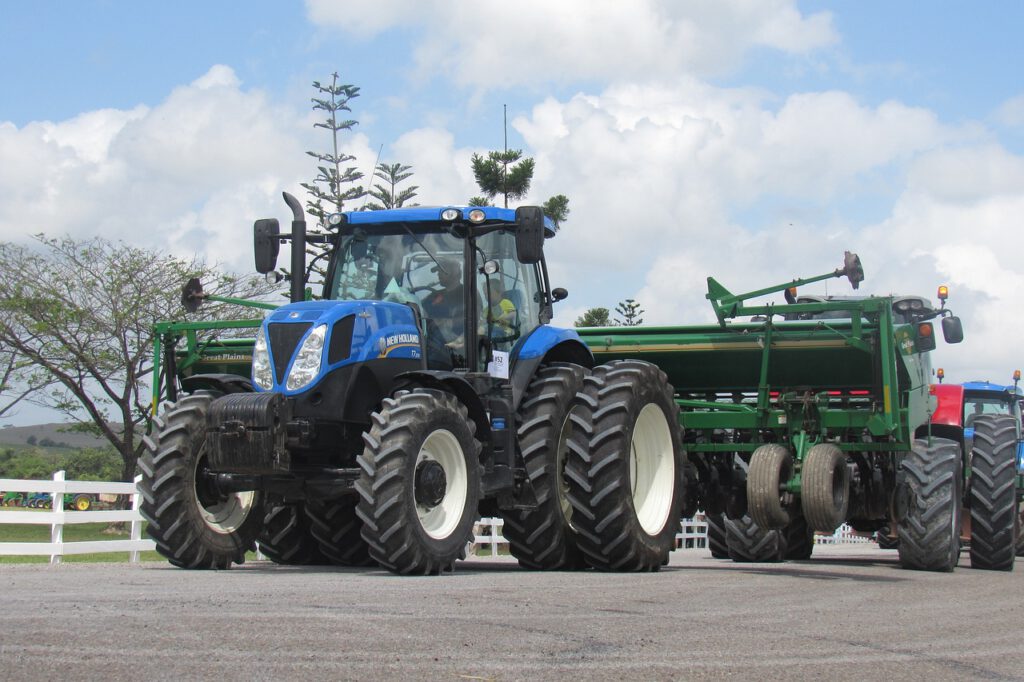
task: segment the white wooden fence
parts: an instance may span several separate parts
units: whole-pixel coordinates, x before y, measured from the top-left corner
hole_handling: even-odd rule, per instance
[[[488,547],[490,556],[498,556],[500,547],[509,543],[501,534],[503,518],[481,518],[474,528],[474,538],[467,548],[467,556],[476,556],[478,550]],[[682,520],[682,531],[676,535],[676,548],[705,548],[707,544],[707,523],[702,513],[694,517]],[[872,539],[861,536],[844,523],[833,535],[815,535],[815,544],[872,543]]]
[[[57,471],[52,481],[36,480],[0,479],[0,491],[49,494],[53,503],[50,510],[29,510],[0,507],[0,524],[26,524],[51,526],[50,542],[0,542],[0,556],[50,556],[50,564],[59,564],[63,556],[82,554],[117,552],[130,552],[130,562],[139,561],[139,552],[156,549],[153,540],[142,539],[142,518],[138,511],[140,500],[137,485],[141,477],[137,477],[134,483],[117,482],[65,481],[65,471]],[[95,523],[111,523],[130,522],[130,540],[64,542],[63,537],[64,526],[70,524]],[[130,510],[64,511],[62,502],[66,493],[84,493],[96,495],[129,495],[133,498]]]

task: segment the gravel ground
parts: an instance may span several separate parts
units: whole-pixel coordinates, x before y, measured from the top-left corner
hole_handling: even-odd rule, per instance
[[[681,550],[661,572],[651,574],[543,573],[524,571],[508,559],[482,559],[460,563],[454,574],[433,578],[400,578],[378,570],[280,566],[260,561],[222,572],[188,572],[161,563],[127,564],[0,565],[0,669],[6,679],[47,677],[121,679],[287,679],[299,675],[325,679],[553,680],[764,679],[1024,679],[1024,574],[970,570],[966,552],[953,575],[900,570],[894,552],[856,545],[816,548],[814,560],[781,564],[736,564],[712,559],[706,550]]]

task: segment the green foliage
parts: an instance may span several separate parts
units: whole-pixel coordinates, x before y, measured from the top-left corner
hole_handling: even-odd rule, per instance
[[[642,324],[643,320],[641,316],[644,312],[639,303],[633,299],[627,298],[616,306],[615,312],[620,316],[615,321],[622,326],[637,326]]]
[[[12,448],[0,449],[0,478],[27,479],[50,479],[56,471],[65,470],[67,480],[117,481],[121,478],[122,462],[118,452],[112,448],[91,448],[57,452],[40,448],[32,448],[19,451]]]
[[[507,150],[503,151],[491,151],[486,158],[474,153],[471,160],[473,173],[480,190],[489,201],[499,195],[503,197],[504,207],[508,208],[509,200],[519,200],[528,193],[534,170],[534,161],[531,157],[522,158],[522,150]]]
[[[359,96],[359,87],[338,83],[339,74],[335,72],[330,85],[324,85],[317,81],[312,84],[318,95],[312,98],[313,110],[326,112],[326,119],[315,123],[313,127],[327,129],[331,135],[331,150],[326,152],[307,151],[308,155],[316,158],[319,163],[317,167],[318,173],[313,182],[302,184],[312,198],[307,203],[307,211],[325,226],[328,214],[342,211],[345,201],[361,198],[366,192],[361,185],[347,186],[362,178],[363,174],[354,167],[341,167],[356,158],[339,151],[338,138],[339,131],[350,131],[358,122],[354,120],[339,118],[339,112],[351,112],[348,102]]]
[[[409,200],[416,196],[418,186],[409,187],[399,191],[397,187],[400,183],[412,176],[411,167],[396,163],[391,165],[382,163],[377,166],[374,175],[385,182],[376,184],[368,193],[378,201],[367,203],[366,208],[370,210],[380,210],[398,208],[406,205]],[[412,207],[417,204],[407,204]]]
[[[613,323],[610,319],[610,313],[607,308],[599,307],[589,309],[574,322],[575,327],[598,327],[613,326]]]
[[[570,212],[569,205],[569,199],[564,195],[560,194],[552,197],[542,205],[542,209],[545,215],[553,221],[557,230],[560,226],[560,224],[566,220]]]

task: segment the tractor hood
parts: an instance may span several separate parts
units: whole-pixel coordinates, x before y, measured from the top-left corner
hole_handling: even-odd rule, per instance
[[[405,304],[371,301],[312,301],[288,304],[270,313],[264,320],[260,334],[265,343],[270,372],[258,377],[259,340],[254,354],[253,383],[257,390],[272,390],[289,395],[301,394],[317,386],[326,374],[345,365],[382,359],[422,360],[422,345],[412,309]]]

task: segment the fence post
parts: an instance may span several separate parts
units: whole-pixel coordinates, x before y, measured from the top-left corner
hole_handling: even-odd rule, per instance
[[[141,502],[141,498],[138,487],[143,476],[139,475],[134,478],[135,487],[135,491],[132,495],[132,509],[136,514],[136,518],[132,520],[130,530],[130,539],[133,541],[141,540],[142,523],[141,518],[138,514]],[[134,550],[130,552],[129,563],[138,563],[140,559],[140,551]]]
[[[51,529],[51,542],[54,546],[53,553],[51,553],[50,561],[51,565],[60,564],[62,558],[63,528],[63,524],[56,521],[63,514],[63,493],[65,477],[65,470],[60,470],[54,474],[53,479],[55,484],[51,496],[51,507],[50,512],[52,516]]]

